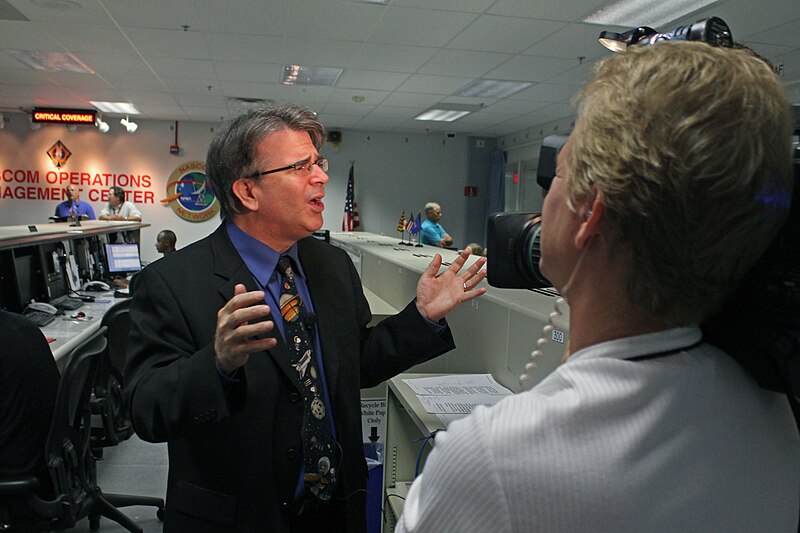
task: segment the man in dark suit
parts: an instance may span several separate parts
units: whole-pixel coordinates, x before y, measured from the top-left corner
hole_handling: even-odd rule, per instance
[[[374,385],[455,347],[444,317],[460,304],[485,292],[475,287],[484,279],[483,258],[461,273],[469,252],[465,252],[441,273],[438,253],[418,282],[416,298],[401,312],[368,329],[371,316],[356,269],[344,251],[308,236],[321,227],[327,162],[319,153],[325,130],[312,111],[292,105],[252,112],[237,118],[211,141],[205,169],[221,205],[222,224],[212,235],[151,264],[140,274],[130,316],[133,324],[125,369],[126,391],[137,433],[147,441],[169,441],[170,466],[164,532],[234,532],[365,531],[365,490],[367,471],[361,440],[359,388]],[[292,358],[302,340],[292,332],[293,317],[273,311],[286,311],[287,263],[291,269],[309,335],[303,358]],[[305,425],[321,420],[327,436],[309,436]],[[311,471],[305,461],[320,449],[331,450]]]
[[[41,481],[38,491],[40,495],[46,497],[52,495],[52,488],[43,453],[58,390],[59,374],[53,355],[41,330],[32,322],[22,315],[0,310],[0,421],[0,474],[33,474]]]

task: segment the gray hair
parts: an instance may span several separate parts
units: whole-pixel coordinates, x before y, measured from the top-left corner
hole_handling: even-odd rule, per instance
[[[276,107],[257,109],[241,115],[232,120],[216,134],[209,147],[206,162],[206,174],[220,203],[220,215],[222,219],[230,218],[235,215],[244,213],[245,209],[232,190],[233,184],[239,179],[249,176],[258,170],[255,166],[261,162],[255,160],[257,148],[261,141],[273,133],[287,129],[308,133],[315,147],[319,150],[324,142],[325,134],[324,127],[318,120],[315,112],[307,108],[291,104]]]

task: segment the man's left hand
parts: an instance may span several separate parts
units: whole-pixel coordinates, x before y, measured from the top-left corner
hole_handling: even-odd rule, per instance
[[[487,288],[476,288],[486,276],[486,270],[481,268],[486,264],[486,258],[482,257],[462,273],[460,272],[471,252],[468,248],[462,251],[459,255],[445,271],[437,275],[442,263],[442,256],[437,253],[419,280],[416,291],[416,305],[421,314],[432,322],[437,322],[445,317],[462,303],[482,295],[487,292]]]

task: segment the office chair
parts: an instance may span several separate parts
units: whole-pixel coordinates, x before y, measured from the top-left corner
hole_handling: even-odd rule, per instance
[[[33,475],[3,476],[0,480],[0,531],[50,531],[73,527],[78,520],[89,515],[92,509],[103,505],[101,492],[89,482],[93,460],[89,452],[89,397],[100,354],[106,349],[105,328],[101,329],[76,347],[72,352],[59,382],[54,411],[44,449],[46,463],[50,476],[50,480],[38,479]],[[50,484],[54,495],[53,500],[44,500],[34,493],[40,484]]]
[[[130,326],[129,311],[131,300],[123,300],[108,310],[102,319],[101,326],[107,327],[107,338],[108,342],[106,353],[102,356],[92,396],[92,413],[101,419],[101,425],[93,424],[92,437],[92,448],[96,458],[102,458],[102,449],[117,444],[131,437],[134,431],[123,397],[122,378],[121,372],[127,347],[127,342]]]
[[[107,346],[100,356],[91,396],[91,411],[94,420],[99,418],[101,422],[92,424],[90,439],[91,452],[95,460],[102,459],[104,448],[116,445],[132,436],[134,431],[127,407],[124,403],[121,370],[125,355],[130,324],[129,311],[131,300],[124,300],[109,309],[102,319],[101,327],[106,329]],[[124,507],[136,505],[157,507],[157,518],[163,519],[164,499],[156,497],[104,493],[104,500],[115,507]],[[129,518],[120,512],[119,518],[110,517],[131,531],[138,530],[138,526]],[[89,514],[91,531],[98,528],[100,515],[108,516],[99,510]],[[93,485],[95,484],[96,470],[94,467],[91,472]]]

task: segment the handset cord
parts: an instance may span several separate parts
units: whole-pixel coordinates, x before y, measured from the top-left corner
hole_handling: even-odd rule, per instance
[[[547,324],[542,329],[541,337],[536,341],[536,348],[530,353],[530,361],[525,365],[524,372],[519,378],[519,383],[523,388],[527,388],[531,380],[531,372],[539,367],[534,360],[543,355],[542,347],[550,341],[552,333],[556,326],[554,320],[563,315],[560,306],[567,303],[568,291],[573,282],[578,271],[591,244],[593,236],[590,236],[575,265],[566,284],[560,292],[562,295],[555,300],[554,309],[548,316]]]

